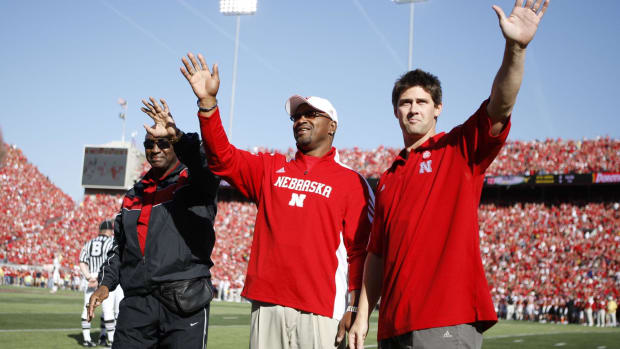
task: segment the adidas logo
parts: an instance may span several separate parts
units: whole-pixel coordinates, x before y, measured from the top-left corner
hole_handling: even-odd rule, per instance
[[[446,331],[443,335],[443,338],[451,338],[453,337],[447,329]]]
[[[277,173],[285,173],[284,167],[280,168],[280,169],[275,172]]]

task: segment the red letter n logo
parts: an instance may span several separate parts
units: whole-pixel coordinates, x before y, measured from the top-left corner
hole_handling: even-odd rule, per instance
[[[432,171],[431,165],[432,161],[433,160],[429,160],[425,161],[422,161],[420,164],[420,168],[419,172],[420,174],[427,173],[431,173]]]
[[[304,201],[306,197],[306,194],[302,194],[292,193],[292,195],[291,199],[288,204],[291,206],[303,207]]]

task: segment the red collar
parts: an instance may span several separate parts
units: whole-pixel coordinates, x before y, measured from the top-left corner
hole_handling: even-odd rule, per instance
[[[165,179],[166,178],[180,166],[180,162],[177,158],[177,161],[173,167],[172,167],[161,176],[157,179],[153,178],[153,169],[151,168],[144,177],[142,181],[142,182],[149,183],[159,182]]]
[[[410,151],[412,152],[416,152],[421,150],[434,148],[442,137],[445,135],[445,132],[441,132],[434,135],[428,139],[422,144],[416,148]],[[399,153],[393,162],[402,161],[406,161],[410,152],[406,149],[408,148],[403,148]]]
[[[332,147],[326,154],[321,157],[317,157],[309,155],[306,155],[299,151],[296,152],[295,156],[295,160],[300,163],[303,164],[306,170],[310,170],[313,166],[320,162],[327,160],[332,160],[336,153],[335,147]]]

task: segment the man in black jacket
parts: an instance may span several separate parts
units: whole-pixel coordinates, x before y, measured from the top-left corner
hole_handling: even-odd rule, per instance
[[[144,143],[147,161],[152,165],[151,170],[127,192],[114,225],[114,244],[99,274],[99,287],[92,295],[89,304],[89,320],[93,318],[94,310],[119,283],[126,294],[121,304],[112,348],[204,348],[207,338],[209,304],[212,294],[209,269],[214,265],[210,258],[215,239],[213,224],[217,210],[216,197],[220,179],[209,172],[197,133],[185,134],[177,129],[165,100],[161,100],[162,107],[151,96],[150,103],[143,100],[145,107],[141,109],[155,121],[155,126],[145,127],[147,134]]]

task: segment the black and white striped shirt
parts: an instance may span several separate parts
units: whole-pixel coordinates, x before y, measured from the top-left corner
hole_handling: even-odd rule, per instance
[[[79,261],[88,265],[90,273],[97,275],[107,256],[108,251],[112,248],[114,238],[103,235],[99,235],[86,243],[82,249],[79,257]]]

